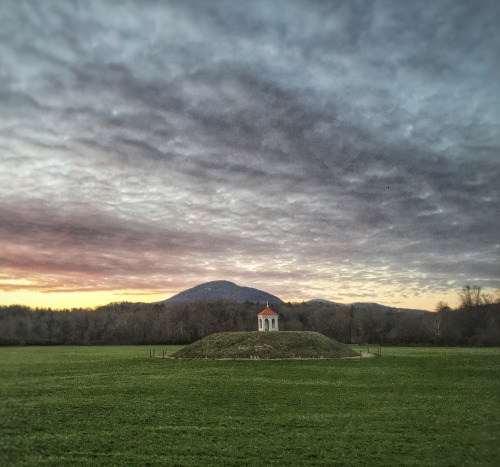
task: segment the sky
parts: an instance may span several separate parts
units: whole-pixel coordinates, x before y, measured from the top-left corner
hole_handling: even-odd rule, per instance
[[[345,303],[366,301],[401,307],[432,309],[440,299],[454,305],[461,286],[477,284],[490,293],[500,288],[500,5],[497,0],[335,1],[254,0],[200,1],[4,1],[0,2],[0,304],[63,307],[90,307],[118,301],[154,302],[209,280],[227,280],[264,290],[290,302],[319,298]]]

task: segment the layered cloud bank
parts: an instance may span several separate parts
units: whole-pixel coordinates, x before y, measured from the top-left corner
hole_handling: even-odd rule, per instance
[[[443,296],[469,282],[496,289],[500,284],[499,197],[500,162],[499,5],[493,1],[454,1],[318,2],[288,1],[224,2],[3,2],[0,7],[0,291],[4,304],[18,291],[65,293],[108,291],[166,296],[208,280],[225,279],[264,289],[286,299],[327,298],[340,301],[377,300],[389,304],[413,305],[419,296]]]

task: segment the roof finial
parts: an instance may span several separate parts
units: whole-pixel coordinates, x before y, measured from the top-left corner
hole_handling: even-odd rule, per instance
[[[269,308],[269,302],[267,299],[267,308]]]

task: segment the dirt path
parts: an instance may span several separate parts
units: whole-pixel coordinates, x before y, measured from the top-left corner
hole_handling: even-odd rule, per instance
[[[344,357],[340,359],[355,359],[359,360],[361,358],[372,358],[376,355],[368,352],[360,352],[360,356],[348,357]]]
[[[271,360],[275,361],[276,360],[346,360],[344,359],[358,360],[366,358],[372,358],[376,355],[368,352],[360,352],[360,355],[351,357],[329,358],[303,358],[299,357],[295,358],[281,358],[277,359],[253,358],[205,358],[193,359],[196,360],[218,360],[222,361],[229,360],[234,360],[257,361],[264,360],[266,361]],[[163,357],[161,356],[155,356],[155,358],[159,358],[177,360],[191,360],[189,359],[179,358],[168,356]]]

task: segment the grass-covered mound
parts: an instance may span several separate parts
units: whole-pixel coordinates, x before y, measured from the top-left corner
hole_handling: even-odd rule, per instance
[[[359,354],[344,344],[329,338],[317,332],[232,332],[212,334],[183,348],[174,354],[174,358],[199,359],[247,359],[251,358],[270,359],[315,358],[338,358],[358,356]]]

